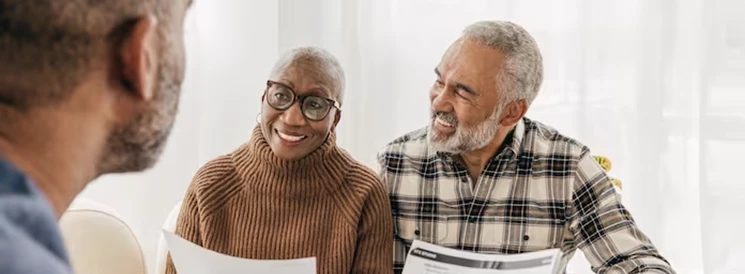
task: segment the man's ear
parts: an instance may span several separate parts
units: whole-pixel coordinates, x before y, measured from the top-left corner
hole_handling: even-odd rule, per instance
[[[121,81],[130,92],[136,97],[145,100],[150,100],[154,94],[154,88],[157,75],[157,65],[158,63],[156,51],[156,29],[157,21],[155,17],[151,15],[146,15],[137,19],[128,33],[123,37],[123,41],[119,50],[120,62],[122,69]]]
[[[528,109],[528,103],[524,100],[518,100],[507,104],[503,112],[503,116],[499,123],[503,126],[510,127],[518,123],[520,119],[522,119],[526,113]]]

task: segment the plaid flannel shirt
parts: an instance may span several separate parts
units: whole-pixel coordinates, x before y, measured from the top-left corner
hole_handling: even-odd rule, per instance
[[[555,248],[560,248],[564,254],[561,262],[563,270],[577,248],[581,249],[596,273],[675,273],[646,236],[638,228],[605,173],[592,157],[587,147],[538,122],[523,118],[513,130],[511,142],[489,161],[476,184],[472,184],[467,169],[450,155],[432,151],[427,144],[427,128],[414,131],[391,142],[378,155],[383,181],[389,188],[395,225],[394,266],[396,274],[401,272],[412,241],[416,239],[446,247],[481,253],[513,254]]]

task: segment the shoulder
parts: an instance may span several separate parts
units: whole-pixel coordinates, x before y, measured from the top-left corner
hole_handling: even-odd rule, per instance
[[[379,175],[370,168],[356,160],[352,159],[349,169],[345,177],[345,191],[342,191],[341,199],[343,204],[356,208],[355,211],[362,210],[366,207],[373,207],[377,208],[389,206],[387,189],[382,182]]]
[[[384,221],[377,216],[390,216],[390,203],[387,191],[379,177],[373,170],[349,156],[349,164],[343,180],[343,184],[331,195],[334,205],[341,210],[338,211],[348,226],[352,229],[358,230],[361,221],[367,218],[372,218],[378,221]]]
[[[537,158],[537,166],[544,171],[549,171],[554,177],[561,175],[568,182],[566,186],[573,189],[571,195],[580,202],[595,204],[605,197],[614,197],[617,193],[606,173],[593,156],[589,147],[578,141],[562,134],[550,127],[531,120],[526,126],[530,123],[531,134],[526,136],[527,143],[534,143],[529,147]]]
[[[585,184],[601,184],[603,191],[613,188],[607,176],[601,167],[594,158],[589,147],[577,140],[561,133],[557,130],[540,122],[532,121],[526,118],[525,121],[525,137],[522,143],[521,150],[521,159],[530,159],[532,156],[532,162],[533,169],[549,174],[555,178],[559,177],[567,179],[568,185],[574,188],[586,188]]]
[[[58,230],[56,219],[41,208],[42,204],[26,197],[16,197],[10,196],[0,200],[0,273],[70,273],[69,266],[65,260],[63,243]]]
[[[382,182],[380,178],[373,170],[361,163],[353,161],[345,178],[345,184],[342,191],[338,192],[335,199],[338,207],[346,209],[341,211],[347,220],[348,224],[355,229],[359,229],[360,222],[369,222],[378,223],[385,222],[390,218],[391,206],[387,189]]]
[[[524,135],[521,146],[521,150],[523,154],[527,153],[532,155],[539,160],[543,159],[558,160],[569,160],[575,163],[582,158],[589,154],[589,148],[579,141],[560,132],[556,129],[540,122],[524,118]]]
[[[232,175],[236,174],[235,166],[230,156],[231,155],[222,155],[209,161],[199,168],[194,177],[192,184],[199,186],[199,188],[211,187],[223,181]]]
[[[366,197],[370,195],[376,195],[381,193],[385,194],[386,192],[385,188],[377,173],[370,168],[355,160],[353,160],[345,177],[346,184],[350,187],[351,190],[362,197]]]
[[[427,136],[428,128],[424,127],[408,133],[395,139],[391,142],[384,146],[382,150],[377,154],[378,161],[381,166],[381,170],[390,169],[392,166],[402,162],[414,160],[420,160],[434,156],[434,152],[430,151]]]
[[[0,273],[72,273],[70,267],[64,259],[43,248],[43,244],[32,239],[24,233],[16,233],[5,236],[0,236]],[[9,233],[0,228],[0,234]]]
[[[236,184],[240,184],[241,180],[239,178],[237,170],[230,154],[226,154],[217,157],[207,162],[198,170],[194,176],[187,192],[187,196],[192,196],[200,204],[210,204],[215,205],[224,203],[216,203],[213,201],[225,201],[234,195],[237,189]]]

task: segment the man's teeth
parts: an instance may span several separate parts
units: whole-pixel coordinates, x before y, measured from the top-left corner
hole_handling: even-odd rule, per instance
[[[291,135],[280,132],[278,132],[280,137],[281,138],[285,140],[294,142],[299,141],[305,138],[307,137],[303,135],[295,136],[297,135]]]
[[[443,119],[437,118],[436,121],[438,124],[448,127],[453,127],[453,125],[442,120]]]

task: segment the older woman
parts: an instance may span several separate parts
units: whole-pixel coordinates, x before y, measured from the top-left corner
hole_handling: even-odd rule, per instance
[[[318,273],[392,273],[393,227],[389,201],[386,190],[375,173],[352,158],[342,149],[336,146],[334,129],[341,118],[341,105],[344,89],[344,73],[336,59],[322,49],[306,47],[294,49],[280,59],[273,69],[262,98],[261,122],[253,131],[250,141],[231,153],[212,160],[199,170],[187,191],[176,229],[177,234],[205,248],[233,256],[255,259],[289,259],[309,257],[317,257]],[[167,273],[176,273],[169,259]]]

